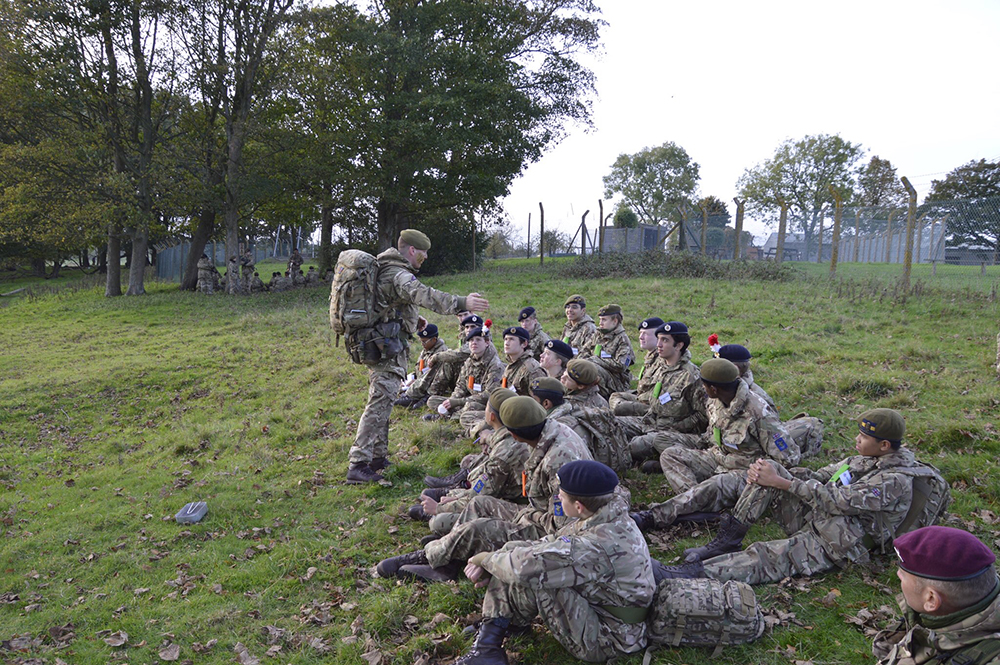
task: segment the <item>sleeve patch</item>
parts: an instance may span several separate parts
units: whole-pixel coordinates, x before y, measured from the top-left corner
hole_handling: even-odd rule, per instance
[[[774,442],[776,446],[779,450],[783,452],[787,450],[788,446],[783,437],[779,434],[774,434]]]
[[[565,516],[564,514],[563,507],[561,501],[555,500],[553,508],[553,512],[554,516],[559,517]]]
[[[487,474],[483,474],[473,487],[474,490],[477,494],[481,492],[484,487],[485,483],[488,478]]]
[[[882,496],[881,495],[880,489],[872,487],[874,488],[871,488],[871,492],[874,496],[878,497]]]
[[[571,540],[570,537],[566,536],[563,536],[559,539],[568,544],[571,544]]]

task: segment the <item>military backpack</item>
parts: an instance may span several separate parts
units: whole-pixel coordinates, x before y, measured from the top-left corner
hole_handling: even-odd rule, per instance
[[[380,266],[376,257],[361,250],[350,249],[340,252],[334,272],[330,297],[330,325],[336,336],[335,346],[343,336],[352,362],[363,364],[377,364],[381,358],[398,352],[402,347],[398,339],[400,327],[398,322],[387,321],[386,312],[381,310],[378,299],[377,283]]]
[[[562,421],[581,435],[588,447],[594,460],[602,463],[614,470],[622,478],[631,466],[632,461],[626,428],[610,409],[572,405],[566,414],[555,416],[557,420]]]

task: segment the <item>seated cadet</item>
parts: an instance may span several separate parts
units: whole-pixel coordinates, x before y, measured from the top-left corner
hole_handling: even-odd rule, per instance
[[[628,447],[628,439],[624,427],[608,408],[583,406],[575,402],[565,400],[565,385],[549,376],[532,382],[531,396],[545,408],[551,418],[555,418],[572,429],[587,445],[594,460],[603,463],[624,477],[631,465],[631,458]]]
[[[751,352],[745,347],[738,344],[727,344],[719,347],[716,353],[717,357],[723,358],[733,363],[739,371],[740,378],[747,384],[749,389],[764,399],[770,408],[775,409],[775,403],[764,389],[755,383],[752,372],[750,369]]]
[[[539,359],[539,364],[549,377],[560,379],[564,373],[567,363],[573,359],[573,352],[571,347],[566,343],[560,340],[549,340],[546,344],[544,350]]]
[[[566,399],[578,405],[599,408],[610,408],[606,400],[601,395],[599,391],[600,374],[595,364],[585,359],[575,358],[569,362],[563,375],[561,381],[566,390]]]
[[[457,418],[464,407],[467,399],[481,393],[487,393],[499,384],[504,368],[492,343],[489,328],[486,325],[469,330],[466,341],[469,345],[470,355],[461,368],[455,388],[451,395],[446,398],[432,394],[428,399],[427,406],[435,412],[423,415],[423,420],[436,420],[445,415]]]
[[[509,630],[529,629],[535,617],[539,617],[559,643],[578,659],[602,663],[642,650],[646,644],[646,612],[656,591],[646,541],[625,515],[626,505],[614,492],[619,479],[611,469],[595,461],[578,461],[565,464],[559,471],[559,498],[565,514],[578,520],[535,542],[508,542],[500,551],[479,553],[469,559],[464,572],[478,586],[487,586],[478,636],[468,654],[454,662],[458,665],[505,665],[509,662],[501,644]]]
[[[456,315],[459,325],[457,339],[458,347],[438,354],[429,361],[430,365],[435,371],[435,376],[427,390],[429,395],[448,396],[454,391],[461,368],[470,355],[466,339],[468,332],[475,328],[483,326],[484,322],[479,316],[466,311]]]
[[[699,435],[704,432],[707,421],[704,392],[701,386],[699,368],[692,363],[689,349],[690,337],[687,326],[680,322],[673,321],[664,324],[656,330],[657,352],[663,363],[658,388],[653,386],[657,396],[637,425],[633,422],[630,428],[634,435],[630,442],[631,455],[637,463],[659,455],[664,449],[675,443],[677,439],[667,439],[667,433],[678,433]],[[657,463],[642,467],[648,472],[660,472]],[[626,425],[630,424],[631,419],[625,416]],[[635,430],[641,430],[643,434],[637,434]]]
[[[520,311],[518,317],[518,324],[530,333],[529,348],[529,353],[537,360],[539,361],[546,344],[550,338],[544,331],[541,324],[537,319],[535,307],[527,306]]]
[[[320,280],[319,277],[319,273],[316,271],[315,266],[310,266],[307,273],[305,275],[306,284],[310,286],[314,286],[318,284]]]
[[[939,526],[927,526],[899,536],[893,543],[897,556],[898,576],[902,592],[898,600],[903,616],[893,628],[879,632],[874,639],[873,652],[880,665],[914,665],[922,663],[992,665],[1000,664],[1000,587],[995,566],[996,555],[975,536],[961,529]]]
[[[933,480],[940,491],[930,497],[921,509],[921,516],[933,523],[947,505],[948,497],[947,485],[933,467],[921,464],[901,443],[906,428],[902,415],[892,409],[873,409],[861,414],[855,443],[859,454],[815,471],[798,468],[791,472],[771,460],[759,459],[748,468],[742,488],[737,475],[729,474],[710,485],[702,484],[681,496],[673,505],[662,504],[649,511],[655,524],[668,524],[673,510],[720,510],[735,504],[732,514],[725,517],[715,540],[706,547],[687,551],[688,564],[657,570],[658,574],[667,577],[709,577],[720,580],[739,580],[752,584],[775,583],[794,575],[810,576],[851,563],[867,563],[870,549],[889,547],[913,504],[915,477]],[[738,551],[745,533],[773,502],[777,508],[771,513],[790,538],[752,543],[745,551]],[[707,495],[701,501],[694,497],[700,493]],[[640,513],[640,521],[645,521],[646,513]]]
[[[599,327],[587,340],[579,351],[578,358],[588,359],[597,366],[600,377],[599,387],[602,396],[606,399],[614,392],[625,391],[631,387],[631,366],[635,361],[635,356],[630,339],[622,325],[623,316],[620,306],[616,304],[609,304],[599,310]]]
[[[562,341],[566,343],[571,347],[574,357],[597,329],[592,318],[586,314],[586,304],[584,298],[580,295],[571,295],[567,300],[564,307],[567,320],[563,330]]]
[[[429,542],[421,550],[383,560],[376,568],[381,577],[395,576],[414,577],[430,581],[456,580],[467,558],[479,552],[494,550],[511,540],[537,540],[556,531],[571,520],[564,513],[558,497],[558,469],[570,461],[592,459],[585,443],[565,425],[548,417],[544,409],[529,396],[517,396],[505,400],[500,408],[500,419],[514,438],[529,445],[530,452],[521,473],[522,496],[529,503],[522,505],[482,495],[473,498],[459,515],[451,531],[440,539]]]
[[[417,408],[425,404],[429,396],[428,390],[436,375],[438,369],[431,366],[430,359],[448,348],[446,344],[439,336],[439,328],[433,324],[428,324],[417,332],[422,348],[417,361],[415,372],[411,374],[402,396],[395,401],[393,405]]]
[[[725,359],[717,358],[705,362],[701,368],[701,379],[708,398],[708,429],[698,437],[670,432],[663,433],[662,440],[669,444],[660,455],[659,464],[669,484],[675,493],[680,493],[717,474],[735,470],[745,470],[761,456],[769,457],[790,466],[796,466],[800,460],[799,448],[786,431],[775,412],[740,379],[735,365]]]
[[[503,330],[503,348],[507,363],[500,378],[500,385],[522,395],[528,395],[531,380],[545,376],[545,372],[531,355],[528,350],[530,336],[526,330],[516,325]],[[482,393],[469,398],[460,419],[462,426],[472,436],[476,436],[485,428],[484,411],[488,393]]]
[[[504,401],[517,395],[510,390],[496,387],[490,394],[485,416],[494,432],[490,439],[489,449],[466,471],[466,477],[471,478],[471,482],[455,489],[425,489],[420,496],[420,504],[410,509],[410,518],[428,520],[431,531],[442,536],[451,530],[464,507],[476,496],[490,496],[521,504],[521,471],[530,452],[526,443],[514,439],[500,421],[498,413]]]
[[[259,293],[264,292],[266,288],[257,271],[254,271],[252,276],[250,280],[250,293]]]
[[[659,317],[653,317],[643,320],[639,325],[639,346],[641,351],[646,351],[643,366],[640,371],[637,389],[615,392],[609,397],[609,403],[616,416],[641,416],[646,413],[653,399],[659,395],[653,395],[654,388],[659,379],[659,369],[663,364],[657,351],[657,342],[656,331],[664,322]]]

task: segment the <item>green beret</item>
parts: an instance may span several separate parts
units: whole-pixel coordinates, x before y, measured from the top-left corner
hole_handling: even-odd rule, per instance
[[[543,392],[554,393],[561,395],[565,395],[565,388],[562,383],[558,379],[551,377],[545,377],[532,380],[530,384],[530,391],[533,393]]]
[[[489,405],[495,413],[499,413],[500,408],[507,399],[517,396],[514,391],[502,387],[498,387],[490,391],[488,401]]]
[[[500,408],[499,416],[502,422],[509,429],[516,429],[530,427],[538,425],[545,421],[547,417],[547,413],[543,407],[531,397],[525,396],[515,396],[504,401]]]
[[[599,378],[598,370],[596,365],[588,360],[577,358],[570,361],[566,367],[566,373],[575,381],[580,384],[589,385],[596,383]]]
[[[903,416],[896,410],[884,408],[876,408],[864,412],[859,418],[859,431],[863,434],[871,436],[879,440],[887,440],[893,443],[900,443],[905,434],[905,422]]]
[[[428,251],[431,247],[431,242],[428,236],[419,230],[413,229],[406,229],[401,232],[399,237],[402,242],[419,250]]]
[[[586,307],[585,301],[582,295],[574,294],[569,297],[566,301],[563,307],[565,307],[571,304],[578,304],[582,308]]]
[[[714,358],[702,364],[701,369],[701,377],[703,381],[714,384],[728,384],[736,381],[739,377],[739,370],[731,361],[720,358]]]
[[[601,316],[622,315],[622,311],[620,306],[616,304],[609,304],[599,309],[598,315]]]

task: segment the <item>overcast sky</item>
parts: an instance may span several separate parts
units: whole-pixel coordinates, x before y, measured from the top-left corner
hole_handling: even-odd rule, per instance
[[[972,159],[1000,159],[1000,4],[999,0],[933,2],[880,0],[824,2],[796,1],[598,0],[608,25],[603,33],[604,53],[589,61],[598,78],[592,132],[572,127],[569,136],[514,182],[503,206],[522,238],[530,212],[533,234],[537,232],[539,200],[545,204],[546,223],[572,235],[586,209],[589,229],[596,220],[598,199],[603,195],[603,179],[617,155],[672,141],[683,147],[700,166],[700,195],[718,195],[735,215],[736,181],[745,170],[770,157],[781,142],[811,134],[837,134],[892,162],[924,196],[933,179]],[[748,218],[746,228],[761,239],[769,229]],[[605,201],[605,215],[614,207]]]

